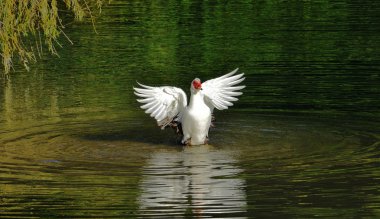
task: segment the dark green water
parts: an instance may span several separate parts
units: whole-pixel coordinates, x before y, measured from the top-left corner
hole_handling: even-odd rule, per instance
[[[45,50],[42,59],[27,72],[17,66],[9,81],[1,80],[0,102],[0,217],[29,218],[57,218],[106,217],[195,218],[204,217],[227,218],[307,218],[320,217],[343,218],[380,218],[380,25],[380,3],[368,1],[303,2],[263,1],[114,1],[104,9],[96,25],[98,34],[94,33],[91,23],[72,23],[65,31],[75,44],[70,46],[62,37],[64,48],[59,50],[60,58],[51,57]],[[138,81],[152,85],[175,85],[188,91],[190,81],[196,77],[206,80],[231,71],[238,66],[246,75],[244,94],[232,109],[216,113],[216,127],[210,131],[210,146],[184,147],[177,145],[172,130],[160,131],[155,122],[140,110],[131,89]]]

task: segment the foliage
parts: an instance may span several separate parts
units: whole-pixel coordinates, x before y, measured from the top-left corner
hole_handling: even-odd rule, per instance
[[[88,3],[84,0],[8,0],[0,0],[0,52],[5,73],[8,74],[12,66],[12,61],[16,56],[28,71],[28,63],[31,61],[36,61],[36,54],[41,55],[43,40],[51,53],[57,55],[56,46],[60,44],[57,39],[62,34],[71,42],[67,35],[63,32],[64,26],[59,15],[62,9],[69,9],[75,16],[75,20],[82,21],[84,17],[89,16],[94,22],[90,7],[96,7],[100,8],[102,4],[102,0],[88,0]]]

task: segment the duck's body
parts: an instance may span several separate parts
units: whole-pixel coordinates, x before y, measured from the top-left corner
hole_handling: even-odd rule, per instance
[[[187,101],[186,94],[179,88],[167,86],[159,87],[154,87],[138,84],[143,88],[134,88],[137,96],[142,97],[138,101],[144,104],[141,108],[146,110],[145,112],[149,114],[156,119],[158,124],[162,129],[174,123],[182,126],[183,136],[181,143],[189,145],[197,145],[206,144],[208,140],[208,133],[211,123],[212,113],[214,109],[224,110],[233,105],[232,102],[239,99],[235,98],[243,93],[237,91],[242,89],[246,86],[234,86],[244,80],[243,73],[238,75],[234,75],[238,69],[220,77],[201,83],[200,79],[197,78],[192,81],[190,89],[191,93],[190,102],[187,106]]]
[[[182,122],[183,137],[182,142],[183,144],[198,145],[207,143],[206,141],[211,122],[211,111],[209,107],[205,104],[203,95],[200,91],[195,94],[192,94],[189,105],[185,110],[182,119],[181,124]]]

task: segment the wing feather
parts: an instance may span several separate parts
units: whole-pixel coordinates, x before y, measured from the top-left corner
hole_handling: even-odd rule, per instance
[[[243,73],[237,75],[231,76],[220,81],[223,83],[227,83],[235,81],[238,79],[239,79],[245,74]]]
[[[163,129],[171,122],[178,117],[187,105],[187,99],[185,94],[182,89],[168,86],[154,87],[142,84],[137,82],[140,87],[134,87],[134,94],[139,97],[138,102],[143,104],[139,107],[145,110],[145,113],[150,114],[150,116],[156,119],[159,126]]]
[[[228,107],[233,106],[233,102],[239,99],[235,97],[242,95],[244,93],[238,92],[246,87],[244,85],[236,86],[245,80],[244,73],[234,75],[238,70],[238,68],[231,72],[224,75],[207,81],[202,84],[202,92],[204,93],[206,102],[209,107],[210,107],[211,111],[215,108],[221,110],[228,109]]]
[[[160,114],[165,110],[163,105],[159,105],[161,106],[158,106],[154,112],[152,114],[153,117],[158,120]]]
[[[235,86],[233,87],[223,88],[224,91],[232,91],[244,89],[246,86]]]
[[[144,112],[151,114],[152,114],[160,104],[158,101],[155,101],[153,106],[149,108]]]
[[[140,86],[147,89],[154,89],[155,87],[145,85],[138,82],[137,82],[139,85]]]
[[[156,104],[153,100],[152,102],[149,102],[141,106],[140,107],[140,108],[145,109],[146,109],[150,108]]]
[[[140,93],[134,92],[134,94],[140,97],[147,98],[148,98],[152,96],[150,94]]]
[[[233,80],[235,81],[230,82],[226,85],[231,86],[232,86],[240,83],[246,79],[244,77],[237,80]]]
[[[138,102],[143,103],[149,103],[153,101],[155,99],[153,98],[148,98],[144,99],[137,99]]]

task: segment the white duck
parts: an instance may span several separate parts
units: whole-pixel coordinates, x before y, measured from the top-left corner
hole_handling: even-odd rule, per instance
[[[239,69],[235,69],[234,71],[217,78],[206,81],[202,84],[199,78],[195,78],[192,82],[190,88],[191,94],[189,106],[187,103],[187,97],[184,91],[180,88],[169,86],[154,87],[148,86],[138,83],[142,88],[134,88],[135,94],[143,99],[137,99],[137,101],[144,104],[140,107],[146,110],[145,112],[156,119],[159,126],[163,129],[168,126],[172,126],[175,124],[182,126],[183,136],[181,143],[189,145],[197,145],[206,144],[208,140],[208,133],[211,123],[212,114],[214,108],[221,110],[228,109],[228,107],[233,105],[232,101],[237,101],[236,96],[242,95],[242,92],[237,92],[246,86],[233,86],[241,83],[244,79],[244,73],[234,75]]]

